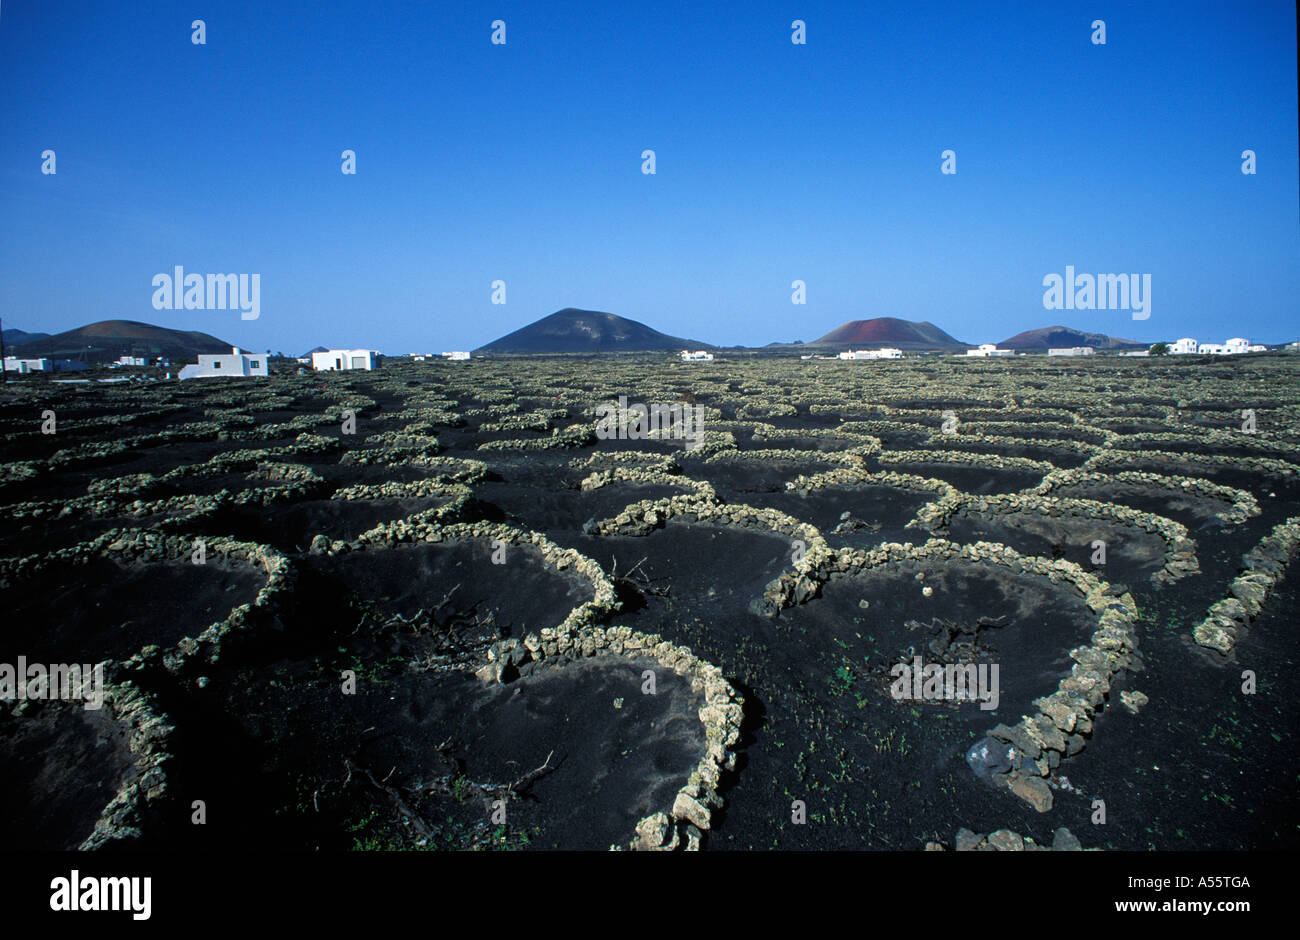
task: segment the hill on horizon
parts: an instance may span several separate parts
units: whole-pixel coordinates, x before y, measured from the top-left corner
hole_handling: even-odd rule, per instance
[[[5,328],[0,334],[6,349],[6,355],[11,347],[24,343],[48,338],[50,334],[39,332],[29,332],[15,328]]]
[[[679,350],[685,348],[713,349],[712,345],[664,334],[640,322],[605,312],[564,308],[474,350],[474,355],[491,354],[527,354]]]
[[[1106,350],[1113,349],[1145,348],[1150,344],[1119,338],[1111,337],[1105,334],[1084,332],[1068,327],[1058,325],[1021,332],[997,344],[1001,348],[1020,350],[1045,350],[1051,348],[1087,347]]]
[[[922,350],[964,348],[971,345],[958,340],[928,321],[915,322],[892,317],[878,317],[870,319],[849,321],[807,345],[855,347],[884,346],[913,351]]]
[[[194,331],[181,331],[131,320],[105,320],[35,340],[25,341],[15,346],[12,355],[29,358],[47,357],[52,358],[81,359],[88,362],[111,362],[123,355],[154,357],[162,356],[174,361],[195,360],[198,354],[218,354],[231,352],[232,344],[205,333]]]

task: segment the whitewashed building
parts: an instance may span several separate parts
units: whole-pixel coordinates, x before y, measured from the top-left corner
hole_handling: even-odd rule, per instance
[[[147,360],[142,357],[134,357],[125,355],[120,357],[114,362],[109,365],[113,368],[128,367],[138,367],[147,365]]]
[[[876,350],[857,350],[843,351],[839,353],[839,359],[846,360],[902,359],[903,355],[901,349],[887,347]]]
[[[683,349],[680,353],[681,360],[686,361],[714,361],[714,355],[706,351],[702,350],[691,351]]]
[[[1198,343],[1194,338],[1184,337],[1169,345],[1170,354],[1181,355],[1196,354],[1198,351]]]
[[[24,374],[35,372],[57,372],[80,371],[89,369],[89,365],[83,361],[63,359],[52,359],[47,357],[35,358],[24,358],[5,356],[3,363],[3,371]]]
[[[1049,356],[1064,356],[1069,357],[1094,355],[1095,351],[1093,347],[1085,347],[1049,348],[1048,353]]]
[[[263,354],[244,354],[239,347],[233,347],[231,354],[199,354],[197,364],[187,365],[180,370],[178,378],[184,380],[196,378],[229,376],[234,377],[264,377],[268,375],[267,355]]]
[[[313,369],[320,371],[371,370],[376,367],[379,353],[373,350],[359,349],[350,349],[344,350],[333,349],[320,352],[314,352],[311,356]]]
[[[3,365],[4,371],[25,374],[32,372],[42,371],[46,372],[53,371],[53,364],[49,358],[27,358],[5,357]]]
[[[1009,357],[1015,355],[1013,350],[1009,350],[998,349],[995,344],[982,344],[976,349],[968,349],[965,356],[972,357]]]
[[[1203,343],[1199,345],[1197,351],[1201,354],[1224,355],[1232,355],[1253,352],[1262,352],[1267,350],[1266,346],[1255,344],[1250,344],[1246,338],[1237,337],[1228,339],[1224,344]]]
[[[471,357],[469,351],[445,351],[441,353],[442,358],[454,361],[462,361],[469,360]]]

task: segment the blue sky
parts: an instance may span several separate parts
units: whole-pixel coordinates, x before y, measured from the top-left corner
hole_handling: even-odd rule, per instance
[[[1193,3],[671,3],[153,2],[97,3],[3,0],[0,17],[0,312],[6,327],[53,332],[112,317],[204,331],[248,348],[300,353],[313,346],[366,346],[392,353],[474,348],[567,305],[614,312],[672,334],[723,345],[814,339],[847,320],[886,315],[933,322],[966,342],[994,341],[1054,322],[1133,339],[1292,341],[1300,335],[1300,211],[1294,3]],[[232,310],[155,311],[151,278],[179,264],[188,272],[261,274],[261,317],[245,322]],[[1069,265],[1079,272],[1152,274],[1151,318],[1137,322],[1127,310],[1044,310],[1042,278]],[[790,43],[792,20],[807,22],[807,45]],[[340,173],[342,150],[357,152],[357,174]],[[791,304],[792,280],[807,282],[807,304]],[[206,21],[206,46],[191,43],[192,19]],[[957,152],[957,174],[939,172],[944,149]],[[1257,174],[1241,173],[1242,150],[1257,152]],[[494,19],[506,21],[506,45],[490,44]],[[41,174],[43,150],[56,151],[57,174]],[[657,152],[656,175],[640,172],[645,148]],[[1106,45],[1091,43],[1093,19],[1106,21]],[[505,280],[507,304],[490,303],[495,279]]]

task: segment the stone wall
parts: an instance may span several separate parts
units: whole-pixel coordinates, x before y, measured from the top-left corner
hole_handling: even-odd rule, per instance
[[[1243,557],[1245,568],[1229,586],[1228,595],[1211,606],[1205,618],[1192,632],[1195,643],[1227,655],[1244,633],[1249,623],[1257,617],[1268,595],[1282,577],[1300,545],[1300,517],[1292,517],[1272,528],[1271,532]]]

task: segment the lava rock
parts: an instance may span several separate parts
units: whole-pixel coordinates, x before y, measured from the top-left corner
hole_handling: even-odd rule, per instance
[[[968,764],[977,777],[991,783],[991,777],[996,774],[1004,774],[1013,770],[1013,746],[991,737],[984,737],[974,743],[964,756]]]

